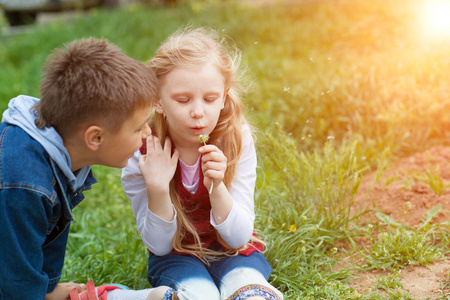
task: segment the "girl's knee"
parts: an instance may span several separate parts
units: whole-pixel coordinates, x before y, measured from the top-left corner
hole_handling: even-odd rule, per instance
[[[191,279],[178,284],[176,290],[168,286],[160,286],[154,289],[150,293],[145,300],[164,300],[168,299],[187,300],[220,300],[220,295],[219,291],[217,287],[213,282],[201,280],[193,280]]]
[[[208,287],[204,289],[200,289],[193,287],[184,286],[177,291],[178,299],[183,300],[221,300],[220,295],[218,290],[217,287]]]

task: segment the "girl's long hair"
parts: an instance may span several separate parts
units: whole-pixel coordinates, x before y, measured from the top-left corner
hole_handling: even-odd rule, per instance
[[[155,72],[159,80],[173,70],[179,68],[192,69],[203,65],[208,62],[213,62],[220,71],[225,80],[225,87],[228,91],[223,108],[220,114],[217,125],[209,137],[209,143],[215,145],[222,150],[228,161],[223,183],[229,188],[234,175],[241,152],[242,144],[242,126],[246,121],[244,115],[244,107],[240,96],[248,90],[241,83],[243,74],[240,68],[241,55],[238,49],[224,37],[220,37],[215,30],[204,28],[185,28],[178,31],[168,38],[160,47],[153,58],[146,65]],[[213,251],[202,247],[199,236],[184,212],[181,200],[178,194],[173,178],[170,184],[170,195],[177,213],[177,231],[172,243],[175,251],[188,253],[197,257],[206,263],[221,255],[237,255],[239,248],[224,252]],[[155,112],[151,120],[151,126],[158,138],[163,141],[168,134],[167,124],[164,115]],[[194,236],[195,244],[184,243],[184,239],[188,235]],[[219,241],[225,249],[231,249],[221,237],[216,231]]]

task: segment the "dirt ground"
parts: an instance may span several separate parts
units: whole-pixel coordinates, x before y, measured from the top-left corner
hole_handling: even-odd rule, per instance
[[[450,186],[444,187],[450,183],[450,147],[438,147],[416,155],[402,159],[392,165],[376,184],[373,184],[376,177],[376,172],[369,173],[364,178],[355,201],[354,207],[373,207],[374,202],[376,207],[396,220],[415,228],[420,224],[424,214],[436,205],[441,205],[442,210],[434,220],[434,222],[450,221]],[[441,282],[448,278],[450,267],[450,261],[440,261],[429,265],[403,269],[401,273],[401,282],[405,289],[416,299],[436,299],[443,294],[440,292]],[[361,292],[368,289],[375,280],[375,276],[384,276],[389,274],[386,270],[367,273],[360,273],[361,277],[351,284]],[[444,186],[441,190],[441,195],[437,195],[430,187],[432,181],[427,179],[425,170],[429,170],[435,184],[441,179]],[[423,175],[422,181],[418,178]]]

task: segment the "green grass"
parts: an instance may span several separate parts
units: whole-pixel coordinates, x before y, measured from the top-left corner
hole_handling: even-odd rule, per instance
[[[67,256],[63,275],[65,279],[78,282],[83,282],[92,277],[98,283],[118,282],[131,287],[145,287],[149,284],[146,278],[147,258],[147,251],[138,235],[131,206],[122,189],[120,178],[120,170],[96,166],[95,171],[96,176],[102,184],[97,185],[97,187],[84,193],[90,201],[83,201],[75,211],[76,221],[72,223]]]
[[[381,214],[370,230],[359,219],[367,210],[352,205],[365,171],[376,168],[381,172],[392,160],[438,145],[448,145],[450,104],[449,42],[429,40],[420,33],[418,1],[395,0],[391,1],[374,0],[306,1],[288,5],[279,3],[256,9],[252,6],[225,1],[191,1],[172,8],[157,6],[130,6],[115,11],[93,10],[86,15],[80,14],[71,22],[40,25],[22,34],[0,37],[0,111],[6,109],[9,99],[20,94],[39,96],[39,83],[42,65],[51,50],[75,39],[88,36],[105,37],[123,49],[125,53],[145,63],[162,41],[177,28],[186,24],[210,26],[231,36],[242,51],[254,89],[245,99],[249,119],[256,128],[259,163],[256,194],[257,226],[268,245],[266,255],[273,268],[271,282],[285,293],[285,299],[383,299],[386,292],[391,299],[413,299],[405,290],[395,284],[395,277],[378,278],[374,291],[362,294],[347,286],[355,269],[387,269],[393,271],[411,264],[427,264],[448,254],[449,235],[448,224],[431,224],[436,209],[425,215],[421,228],[415,229],[403,225],[401,220],[390,220]],[[122,190],[119,170],[95,166],[94,171],[101,182],[85,194],[87,198],[74,211],[77,220],[72,226],[62,280],[85,282],[92,277],[97,283],[118,282],[134,288],[147,288],[146,271],[147,252],[137,233],[131,206]],[[439,178],[428,172],[420,177],[441,192],[448,188],[440,183]],[[351,255],[365,260],[361,265],[342,265],[342,259]],[[358,237],[373,241],[372,245],[361,249],[356,246]],[[442,285],[448,289],[448,281]],[[413,248],[417,251],[404,252]]]
[[[439,168],[437,168],[433,171],[425,167],[423,171],[410,171],[409,174],[412,179],[415,180],[423,182],[428,186],[433,193],[439,196],[443,194],[443,192],[449,188],[450,188],[450,184],[444,184],[444,179],[440,176],[439,172]]]

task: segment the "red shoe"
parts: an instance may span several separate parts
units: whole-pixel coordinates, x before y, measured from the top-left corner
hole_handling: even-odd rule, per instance
[[[93,282],[93,280],[90,280],[86,285],[87,289],[86,290],[79,294],[78,293],[76,289],[74,289],[70,292],[70,296],[69,299],[72,300],[107,300],[107,291],[118,289],[129,289],[124,286],[112,284],[110,285],[103,285],[99,287],[96,288]]]

